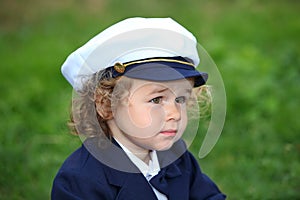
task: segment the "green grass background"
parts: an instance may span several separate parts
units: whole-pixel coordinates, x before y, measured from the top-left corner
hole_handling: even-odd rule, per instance
[[[220,139],[211,153],[200,161],[203,171],[207,173],[231,199],[300,199],[300,122],[299,118],[300,52],[300,1],[294,0],[169,0],[71,0],[60,1],[30,0],[0,0],[0,136],[0,199],[49,199],[52,181],[59,167],[67,156],[81,144],[77,137],[69,135],[66,125],[68,118],[72,89],[60,74],[60,67],[67,55],[103,29],[120,20],[131,16],[160,17],[170,16],[188,28],[197,37],[199,42],[210,54],[216,63],[223,77],[227,95],[227,113],[225,125]],[[196,139],[191,148],[194,154],[198,154],[200,141]]]

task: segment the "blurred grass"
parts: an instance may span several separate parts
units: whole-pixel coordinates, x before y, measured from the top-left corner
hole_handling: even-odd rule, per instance
[[[1,115],[0,128],[0,173],[0,199],[48,199],[54,176],[63,161],[81,143],[77,137],[69,135],[66,125],[72,89],[60,74],[60,66],[68,54],[101,30],[122,19],[133,16],[158,17],[170,16],[186,26],[213,57],[223,76],[227,94],[227,118],[221,138],[211,153],[200,161],[203,170],[213,178],[230,199],[300,199],[300,136],[299,110],[300,58],[300,22],[299,18],[300,2],[295,0],[250,0],[240,1],[228,0],[204,1],[190,0],[186,1],[174,0],[135,1],[107,0],[47,1],[27,0],[1,0],[0,17],[0,92],[0,111]],[[191,148],[194,153],[198,154],[200,141],[196,139]]]

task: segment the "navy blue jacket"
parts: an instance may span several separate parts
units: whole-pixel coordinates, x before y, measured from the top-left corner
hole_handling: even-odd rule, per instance
[[[115,199],[120,200],[155,200],[157,199],[149,183],[141,173],[132,173],[116,170],[104,164],[97,159],[87,150],[86,145],[82,145],[79,149],[74,152],[64,163],[55,178],[52,189],[51,200],[77,200],[81,199],[88,200],[111,200]],[[225,199],[225,195],[221,193],[217,187],[206,175],[202,173],[195,158],[186,150],[181,157],[167,166],[162,168],[158,174],[149,181],[159,191],[167,196],[169,200],[200,200],[204,199],[213,200],[221,200]],[[172,150],[164,152],[158,152],[159,161],[164,162],[160,159],[162,154],[167,155],[166,157],[170,158],[169,153],[175,154]],[[124,153],[124,159],[128,158]],[[177,142],[182,144],[182,141]]]

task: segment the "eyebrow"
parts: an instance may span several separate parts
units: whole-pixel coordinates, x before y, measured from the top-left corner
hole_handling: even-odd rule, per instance
[[[168,90],[172,90],[172,89],[168,87],[158,86],[152,86],[155,88],[153,88],[148,92],[146,93],[149,94],[158,93],[162,93]],[[182,91],[190,94],[192,92],[192,88],[187,88]]]
[[[149,94],[158,93],[162,93],[171,88],[159,86],[153,86],[153,88],[150,88],[152,89],[148,92],[146,93]]]

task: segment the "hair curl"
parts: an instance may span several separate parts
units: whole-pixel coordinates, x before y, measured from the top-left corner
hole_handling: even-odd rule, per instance
[[[79,91],[74,91],[72,103],[72,107],[70,119],[69,123],[68,123],[72,133],[76,135],[83,135],[87,137],[95,137],[104,136],[109,137],[109,129],[106,121],[112,118],[111,103],[111,95],[115,87],[116,83],[118,79],[112,77],[112,73],[110,71],[102,70],[89,77],[82,77],[82,87]]]
[[[89,77],[82,77],[82,88],[76,92],[74,91],[72,102],[72,109],[70,115],[70,120],[68,124],[72,134],[78,135],[82,135],[86,137],[100,137],[111,138],[111,134],[106,121],[113,118],[113,114],[112,107],[119,103],[122,103],[124,98],[129,95],[129,90],[132,83],[129,78],[122,80],[122,84],[116,84],[121,77],[113,78],[111,71],[102,70]],[[196,117],[201,118],[210,116],[211,106],[211,88],[206,85],[205,85],[192,89],[192,94],[190,100],[188,101],[189,117]]]

